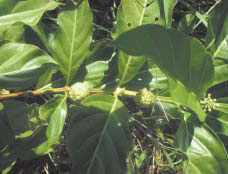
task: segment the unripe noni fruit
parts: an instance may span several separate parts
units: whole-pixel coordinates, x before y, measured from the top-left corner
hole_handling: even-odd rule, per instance
[[[76,83],[70,87],[70,90],[68,94],[70,98],[74,101],[79,101],[88,96],[89,94],[89,87],[86,83],[78,82]]]

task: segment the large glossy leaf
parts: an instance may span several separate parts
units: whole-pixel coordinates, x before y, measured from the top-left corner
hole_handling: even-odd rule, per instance
[[[179,128],[176,139],[177,145],[185,152],[188,157],[188,161],[186,162],[183,170],[185,174],[203,174],[207,173],[214,174],[227,174],[228,168],[228,158],[227,153],[223,144],[213,131],[205,125],[197,126],[189,122],[183,122]]]
[[[5,8],[7,9],[6,12],[9,12],[0,17],[0,33],[7,29],[12,25],[16,23],[21,22],[31,26],[36,25],[40,19],[44,12],[55,9],[59,4],[53,0],[26,0],[24,1],[17,1],[11,2],[13,1],[10,2],[14,4],[14,6],[12,9],[12,4],[9,3],[4,5],[9,5],[8,10],[6,6]]]
[[[8,43],[0,47],[0,67],[1,65],[0,72],[0,88],[12,89],[16,90],[28,88],[36,82],[40,75],[44,72],[49,68],[50,69],[56,67],[56,66],[50,56],[47,55],[43,52],[37,47],[31,45],[14,43]]]
[[[89,47],[92,37],[92,17],[89,5],[87,0],[84,0],[79,7],[74,10],[70,11],[65,11],[59,14],[57,22],[58,22],[60,28],[55,37],[53,45],[53,52],[55,60],[57,61],[66,80],[66,83],[69,84],[79,67],[86,57],[86,52],[88,51]]]
[[[138,26],[140,26],[143,24],[154,23],[158,23],[157,19],[161,18],[160,17],[160,14],[159,5],[157,1],[145,0],[134,1],[128,0],[122,0],[119,8],[117,18],[117,23],[115,27],[115,32],[112,34],[113,38],[116,38],[122,33]],[[132,56],[122,52],[119,53],[118,62],[120,77],[120,84],[125,83],[131,80],[137,73],[139,71],[145,60],[145,56]]]
[[[144,55],[150,57],[158,65],[160,69],[171,77],[176,79],[183,83],[187,88],[191,90],[200,97],[202,97],[208,87],[212,82],[214,70],[212,60],[210,56],[206,51],[202,44],[197,40],[182,33],[175,30],[168,30],[162,27],[155,25],[143,25],[132,30],[124,33],[118,38],[113,43],[119,48],[131,55]]]
[[[153,60],[163,72],[173,79],[177,81],[176,86],[180,81],[186,89],[180,93],[183,95],[186,93],[193,92],[194,96],[196,96],[191,99],[195,98],[191,103],[195,102],[205,95],[206,91],[211,84],[212,83],[214,70],[212,59],[203,46],[199,41],[182,33],[175,30],[166,29],[162,27],[155,25],[144,25],[124,33],[118,38],[114,41],[115,45],[130,55],[147,56]],[[192,108],[188,103],[183,101],[183,97],[179,96],[181,97],[175,98],[179,101],[182,102],[191,108],[200,115],[202,114],[202,108],[199,113],[197,107]],[[202,121],[205,116],[204,116],[200,117]],[[177,90],[174,91],[178,92]]]
[[[97,94],[89,97],[82,101],[83,110],[77,107],[73,108],[70,112],[70,116],[74,118],[71,122],[67,138],[67,147],[68,151],[71,156],[73,164],[72,173],[77,174],[118,174],[124,174],[126,171],[126,162],[127,154],[130,148],[131,140],[128,130],[129,124],[129,115],[126,109],[122,103],[115,97],[105,94]]]

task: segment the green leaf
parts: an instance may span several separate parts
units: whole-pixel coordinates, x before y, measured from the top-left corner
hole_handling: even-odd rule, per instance
[[[6,0],[8,1],[4,0],[0,0],[0,16],[10,13],[10,12],[13,8],[15,6],[16,2],[15,0]]]
[[[102,80],[103,80],[105,75],[105,71],[109,70],[108,69],[108,61],[97,61],[95,62],[90,64],[86,66],[87,73],[84,81],[92,87],[95,87],[101,84]]]
[[[184,140],[188,137],[190,136],[191,140],[188,148],[186,153],[188,157],[188,161],[185,164],[184,169],[183,169],[185,174],[202,174],[206,173],[215,174],[227,174],[228,168],[227,164],[228,160],[227,153],[223,144],[219,138],[217,136],[211,129],[204,125],[200,126],[192,126],[194,125],[188,126],[192,123],[186,123],[188,124],[184,127],[186,128],[181,130],[186,132],[186,136],[179,137],[179,138]],[[194,130],[190,131],[188,130],[189,128]]]
[[[150,67],[148,70],[152,75],[152,79],[150,83],[149,84],[149,88],[151,91],[154,90],[159,89],[163,89],[167,88],[168,84],[168,80],[164,73],[162,73],[162,72],[157,66],[153,66],[154,67]]]
[[[24,31],[24,25],[20,23],[15,23],[17,24],[11,25],[12,26],[8,28],[8,29],[1,33],[0,34],[0,40],[5,40],[13,42],[23,42],[24,38],[23,39],[24,35],[23,37]]]
[[[9,163],[9,167],[8,165],[7,168],[5,168],[2,172],[2,174],[7,174],[12,168],[16,162],[17,161],[13,161],[10,165]]]
[[[59,14],[57,22],[58,22],[60,28],[56,35],[54,39],[53,46],[53,52],[55,60],[57,61],[63,74],[64,74],[67,84],[69,84],[77,71],[79,67],[86,58],[86,54],[89,48],[90,43],[92,39],[92,16],[90,8],[87,0],[84,0],[79,7],[74,10],[70,11],[65,11]]]
[[[117,22],[115,28],[115,32],[111,35],[115,38],[124,32],[144,24],[156,24],[165,25],[169,28],[171,26],[172,18],[172,10],[176,3],[176,0],[163,1],[159,0],[139,0],[137,1],[123,0],[118,11]],[[125,83],[131,80],[138,72],[142,66],[145,61],[146,57],[144,56],[133,56],[120,52],[118,58],[119,62],[118,63],[120,76],[120,80],[119,84]],[[160,14],[164,15],[161,21]]]
[[[27,146],[24,150],[28,151],[27,153],[23,152],[22,149],[18,149],[24,153],[19,153],[20,157],[24,159],[30,159],[36,157],[34,156],[42,155],[46,154],[52,151],[53,151],[53,146],[59,143],[64,125],[67,111],[66,100],[66,96],[60,95],[58,95],[47,103],[40,107],[39,114],[40,112],[40,118],[45,121],[49,125],[41,128],[39,132],[36,133],[34,137],[30,137],[26,140],[23,140],[21,144]],[[32,142],[35,141],[36,143]]]
[[[127,110],[122,103],[118,98],[105,94],[98,94],[87,97],[81,104],[85,108],[81,108],[75,107],[69,112],[70,116],[74,118],[71,122],[68,132],[67,139],[67,149],[72,159],[73,164],[72,173],[89,174],[102,174],[111,173],[109,174],[125,173],[126,169],[126,162],[127,154],[130,149],[131,139],[128,131],[129,125],[129,115]]]
[[[41,119],[39,113],[39,106],[34,104],[30,105],[20,101],[14,100],[8,100],[3,102],[4,106],[4,114],[0,115],[5,117],[4,125],[8,127],[9,133],[7,134],[5,131],[5,135],[8,135],[8,137],[10,140],[5,148],[1,151],[0,156],[0,160],[4,159],[4,163],[0,167],[0,171],[9,165],[7,164],[10,163],[18,158],[25,159],[32,159],[38,155],[42,155],[46,153],[40,153],[34,150],[41,147],[44,142],[48,141],[45,134],[47,121]],[[43,148],[46,152],[50,152],[50,146],[45,145]],[[12,135],[10,136],[9,134],[10,132]]]
[[[136,166],[139,170],[142,166],[143,164],[143,162],[147,156],[147,152],[145,149],[140,155],[139,157],[136,157]]]
[[[131,56],[123,52],[119,52],[118,62],[118,66],[120,75],[119,80],[120,78],[119,84],[127,83],[129,81],[136,75],[144,63],[145,61],[145,57],[141,56]]]
[[[196,25],[199,25],[202,21],[202,24],[206,27],[208,26],[207,17],[208,17],[207,13],[201,14],[201,12],[197,11],[199,10],[194,8],[196,7],[192,7],[194,6],[189,2],[181,0],[180,3],[181,3],[188,8],[191,12],[193,14],[199,19],[199,23]],[[210,8],[209,12],[211,10]]]
[[[228,117],[227,113],[222,112],[222,111],[217,110],[213,112],[208,114],[207,117],[206,122],[210,127],[211,128],[218,134],[222,134],[226,136],[228,136]]]
[[[44,12],[55,9],[55,8],[60,4],[52,0],[27,0],[25,1],[17,1],[17,3],[14,2],[15,6],[11,10],[5,11],[8,12],[8,13],[2,16],[0,16],[0,33],[1,33],[7,29],[12,25],[16,23],[21,22],[28,25],[32,26],[36,25],[42,16]]]
[[[104,61],[110,60],[113,56],[114,51],[115,52],[114,48],[110,46],[111,40],[105,39],[101,39],[96,41],[91,44],[91,47],[89,51],[87,57],[88,55],[88,62],[91,63],[95,61],[101,60]]]
[[[37,156],[46,154],[52,151],[54,145],[58,144],[60,139],[64,124],[67,110],[66,101],[66,96],[58,95],[47,103],[40,107],[32,105],[26,105],[25,103],[14,100],[4,102],[5,110],[9,119],[8,123],[15,134],[17,138],[9,143],[9,144],[0,154],[0,160],[3,158],[5,162],[14,160],[18,158],[29,160]],[[0,165],[0,170],[5,167]],[[17,110],[12,110],[12,108],[17,108]]]
[[[183,119],[180,123],[174,139],[174,141],[175,145],[179,148],[184,152],[187,152],[190,145],[192,141],[194,132],[194,125],[192,124],[186,124],[189,122],[187,122]],[[187,117],[191,115],[188,113],[184,113],[186,118]]]
[[[212,60],[210,56],[206,51],[202,44],[196,39],[188,36],[182,33],[175,30],[169,30],[159,26],[155,25],[143,25],[145,26],[138,27],[122,34],[122,35],[113,42],[119,48],[131,55],[142,55],[147,56],[153,60],[164,73],[177,80],[178,80],[184,84],[184,86],[194,92],[197,96],[202,97],[211,83],[213,78],[214,69]]]
[[[39,78],[36,84],[36,89],[39,89],[44,87],[52,82],[52,79],[55,73],[57,73],[57,72],[59,69],[59,67],[52,67],[54,68],[50,68],[45,71]]]
[[[173,99],[180,103],[180,104],[188,107],[192,109],[197,115],[200,121],[205,121],[206,115],[201,106],[200,103],[198,96],[197,96],[191,91],[187,89],[178,81],[174,80],[170,78],[169,79],[169,85],[170,93]]]
[[[47,83],[44,87],[43,85],[42,88],[38,88],[44,90],[49,90],[55,88],[62,88],[66,83],[64,78],[61,72],[59,71],[54,74],[53,75],[51,79],[46,79],[47,81],[44,83],[48,82]],[[43,78],[44,80],[44,75],[43,77],[44,73],[40,78],[37,84],[38,86],[39,84],[39,83]],[[48,74],[48,78],[49,78],[50,74]],[[42,82],[41,83],[42,85]]]
[[[115,27],[115,32],[112,34],[113,38],[116,38],[122,33],[129,30],[142,25],[143,24],[153,23],[157,23],[156,19],[160,17],[159,5],[157,1],[153,2],[150,0],[142,0],[136,1],[126,0],[122,0],[119,8],[117,18],[117,23]],[[143,56],[133,56],[126,54],[122,52],[119,52],[118,63],[119,70],[120,76],[120,80],[119,84],[125,83],[131,80],[137,73],[138,72],[145,61],[145,57]]]
[[[201,43],[197,40],[182,33],[175,30],[168,29],[155,25],[143,25],[145,26],[138,27],[122,34],[121,36],[114,41],[115,45],[130,55],[147,56],[153,60],[157,65],[164,73],[176,82],[171,84],[172,88],[170,88],[172,95],[180,103],[189,107],[198,114],[199,119],[203,121],[206,117],[200,106],[199,101],[205,94],[207,89],[211,84],[213,79],[214,71],[213,63],[211,58]],[[189,95],[189,100],[184,100],[184,96],[186,96]],[[192,92],[191,97],[190,97],[189,93]],[[174,96],[176,92],[178,95]]]
[[[42,73],[46,71],[46,69],[51,69],[55,67],[56,67],[52,58],[47,55],[43,52],[37,47],[31,45],[14,43],[8,43],[0,47],[0,67],[1,65],[0,74],[0,88],[11,89],[18,90],[28,88],[36,82]]]
[[[194,28],[196,25],[198,21],[197,17],[193,14],[188,14],[183,17],[181,19],[178,25],[178,30],[186,33],[187,34],[191,34],[193,32]]]
[[[166,28],[170,28],[172,23],[173,8],[174,8],[177,2],[177,0],[158,0],[160,7],[161,14],[161,18],[165,21],[165,24]]]
[[[179,140],[179,144],[177,145],[181,145],[180,142],[184,142],[185,143],[181,146],[187,148],[185,149],[182,148],[188,157],[188,161],[186,162],[183,170],[185,174],[203,174],[207,173],[214,174],[227,174],[228,168],[228,158],[227,153],[223,144],[221,141],[213,131],[205,125],[197,126],[187,121],[187,122],[182,123],[182,124],[179,128],[179,132],[183,132],[181,134],[177,134]]]
[[[41,121],[36,115],[36,111],[38,108],[33,105],[29,106],[24,103],[14,100],[10,100],[5,103],[5,111],[0,113],[1,118],[0,122],[4,121],[4,126],[2,127],[1,132],[4,133],[5,139],[0,135],[1,144],[7,142],[5,148],[1,149],[0,154],[0,171],[6,170],[12,162],[17,161],[15,160],[19,158],[28,160],[35,157],[40,154],[35,154],[32,149],[33,148],[39,146],[42,142],[46,141],[45,132],[46,128]],[[13,112],[11,106],[12,106],[17,104],[19,105],[13,108],[18,108],[18,113],[15,113],[16,109]],[[4,127],[8,127],[8,132],[4,132]],[[14,133],[16,133],[17,138],[15,138]],[[6,140],[7,135],[8,142],[4,140]],[[10,107],[10,112],[8,107]],[[25,111],[25,113],[22,112]]]
[[[209,48],[213,55],[213,58],[225,58],[227,61],[228,43],[228,3],[227,1],[223,1],[215,7],[209,14],[209,21],[206,39],[206,44],[208,49]]]
[[[218,84],[223,82],[227,80],[228,80],[228,64],[225,64],[221,65],[215,66],[215,70],[213,83],[210,85],[211,87]]]
[[[33,26],[32,25],[32,29],[29,33],[28,31],[27,41],[28,40],[27,42],[31,43],[32,39],[30,38],[32,34],[33,38],[33,40],[37,41],[36,42],[40,40],[40,41],[43,45],[39,44],[41,45],[40,47],[42,48],[41,46],[44,46],[45,46],[45,47],[50,54],[51,52],[51,46],[54,38],[54,34],[51,27],[51,24],[48,25],[44,23],[43,24],[41,20],[37,25]],[[36,33],[35,35],[33,32],[33,31]],[[38,38],[38,39],[36,38],[37,36]],[[32,43],[33,45],[33,42]]]
[[[14,161],[18,158],[25,160],[30,160],[38,156],[39,155],[43,155],[51,151],[50,148],[50,146],[44,146],[43,149],[42,153],[37,153],[36,149],[41,147],[47,140],[46,135],[45,137],[46,126],[43,125],[34,131],[32,135],[24,138],[18,138],[14,141],[10,143],[8,147],[0,154],[0,160],[4,159],[4,162],[10,161]],[[45,148],[45,152],[44,150]]]
[[[206,38],[206,45],[208,49],[209,49],[213,56],[215,66],[215,75],[214,79],[213,84],[212,86],[228,80],[227,71],[227,65],[228,55],[227,57],[228,49],[228,3],[227,1],[223,1],[215,7],[209,14],[209,23]]]
[[[48,140],[48,146],[50,147],[55,144],[58,144],[60,139],[61,135],[64,125],[67,112],[66,99],[68,97],[61,95],[59,95],[44,105],[40,108],[40,117],[45,120],[48,120],[48,126],[46,131],[46,135]]]
[[[13,141],[14,141],[15,138],[12,130],[8,123],[8,121],[6,117],[7,117],[4,112],[5,111],[0,111],[0,125],[1,129],[0,134],[0,152],[1,152]]]
[[[33,134],[35,129],[36,129],[42,125],[42,121],[40,120],[38,110],[36,105],[28,105],[23,102],[15,100],[8,100],[3,102],[5,111],[5,116],[8,118],[9,124],[16,138],[24,138],[29,136]],[[17,109],[12,109],[12,108],[16,108]]]
[[[164,89],[168,87],[168,82],[167,78],[164,73],[162,73],[160,69],[156,66],[154,65],[150,67],[144,66],[143,66],[133,79],[125,85],[127,89],[137,91],[144,88],[150,89],[152,91],[158,89]]]
[[[117,38],[122,32],[127,31],[141,25],[146,24],[159,24],[157,20],[158,19],[160,18],[160,14],[159,5],[157,1],[158,0],[153,1],[149,0],[140,0],[136,1],[126,0],[122,0],[119,9],[118,8],[117,22],[114,28],[115,32],[111,35],[115,38]]]

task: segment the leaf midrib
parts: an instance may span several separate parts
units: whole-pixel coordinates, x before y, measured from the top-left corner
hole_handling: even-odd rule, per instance
[[[67,78],[66,84],[68,85],[70,80],[71,75],[69,74],[71,74],[72,64],[73,55],[73,51],[75,44],[75,36],[76,30],[77,16],[77,10],[75,10],[74,19],[74,23],[73,30],[72,39],[70,52],[69,61],[68,67]]]
[[[145,13],[146,7],[148,0],[145,0],[143,6],[142,14],[139,21],[139,25],[138,23],[139,26],[142,25],[143,18]]]
[[[106,121],[103,129],[99,138],[99,140],[97,144],[93,155],[91,161],[87,170],[86,174],[90,174],[90,172],[92,168],[94,162],[99,149],[103,139],[105,131],[106,131],[108,125],[111,118],[113,114],[112,114],[115,110],[118,100],[118,96],[116,94],[115,96],[112,107],[108,115],[108,117],[107,121]]]

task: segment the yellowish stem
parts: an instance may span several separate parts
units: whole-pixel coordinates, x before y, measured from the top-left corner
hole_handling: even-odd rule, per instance
[[[44,90],[33,90],[35,91],[30,90],[22,92],[18,92],[5,94],[0,94],[0,100],[2,100],[21,96],[28,94],[35,95],[41,95],[49,92],[56,93],[63,93],[67,94],[69,92],[70,88],[70,87],[67,86],[63,88],[56,88]]]
[[[33,90],[35,91],[30,90],[22,92],[18,92],[5,94],[0,94],[0,100],[3,100],[16,97],[22,96],[27,94],[36,95],[42,95],[49,92],[54,93],[63,93],[68,94],[70,90],[70,87],[66,86],[62,88],[59,88],[45,89]],[[158,96],[152,93],[154,99],[158,101],[170,103],[178,105],[180,104],[174,101],[170,97]],[[105,93],[105,92],[109,93],[113,93],[113,91],[108,91],[98,88],[91,88],[90,90],[89,88],[89,93],[93,94],[94,93]],[[123,89],[123,93],[122,94],[123,96],[136,97],[138,93],[139,92],[127,90]]]

